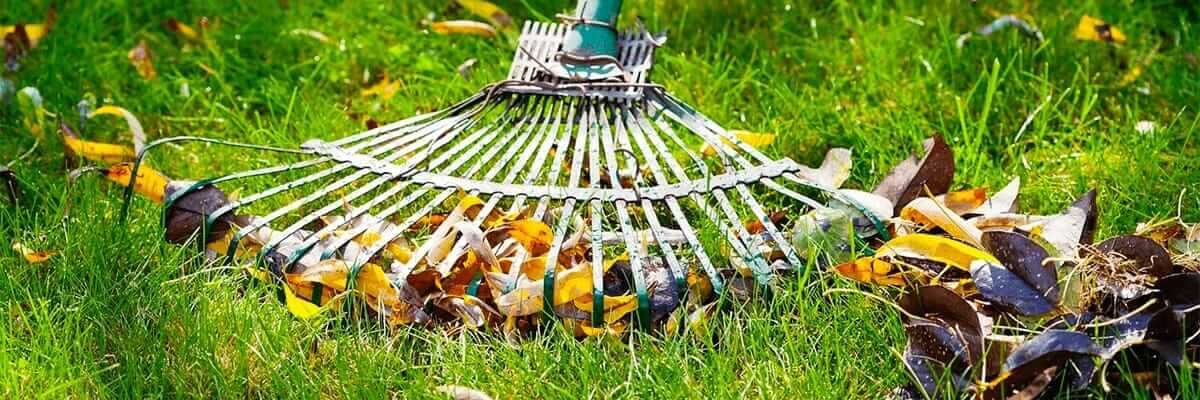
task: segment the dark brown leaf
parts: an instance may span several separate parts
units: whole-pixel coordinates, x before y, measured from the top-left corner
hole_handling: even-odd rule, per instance
[[[1003,266],[1032,286],[1040,294],[1052,303],[1058,303],[1060,299],[1060,293],[1057,283],[1057,274],[1053,264],[1043,262],[1049,255],[1046,249],[1026,236],[1017,233],[1000,231],[989,231],[982,234],[982,243],[987,250],[1001,262]]]
[[[1156,277],[1162,277],[1172,273],[1173,267],[1170,256],[1163,247],[1149,238],[1133,235],[1125,235],[1107,239],[1096,247],[1097,251],[1105,255],[1116,254],[1126,259],[1136,261],[1138,271]]]
[[[213,186],[209,185],[182,195],[170,204],[166,212],[166,221],[165,240],[170,243],[177,244],[184,244],[202,229],[205,219],[223,206],[227,205],[229,201],[224,192]],[[220,216],[213,224],[205,239],[205,243],[211,243],[222,238],[232,227],[246,225],[244,218],[238,217],[231,211]],[[190,187],[190,182],[183,185],[175,184],[168,185],[167,192],[167,199],[176,197],[175,192]]]
[[[942,286],[924,286],[903,296],[899,301],[900,306],[908,312],[919,317],[942,323],[951,328],[951,332],[965,343],[968,357],[967,362],[973,363],[981,359],[983,352],[983,339],[982,325],[974,308],[956,293]]]
[[[1160,297],[1176,308],[1191,308],[1200,303],[1200,273],[1189,272],[1172,274],[1161,278],[1155,282],[1155,288],[1158,292]]]
[[[0,189],[3,193],[3,197],[13,206],[18,206],[21,195],[21,189],[15,173],[8,168],[0,165]]]
[[[1055,303],[1050,301],[1031,285],[1017,275],[1007,269],[997,265],[985,262],[978,262],[971,266],[971,274],[973,278],[981,296],[1002,310],[1028,316],[1044,315],[1054,309]]]
[[[1087,334],[1064,330],[1047,330],[1014,349],[1004,364],[1003,370],[1007,375],[1003,382],[994,389],[999,389],[1001,393],[1008,393],[1026,388],[1035,381],[1041,373],[1052,367],[1061,367],[1065,365],[1069,368],[1074,368],[1067,363],[1080,356],[1088,357],[1098,355],[1100,351]]]
[[[914,199],[926,195],[926,187],[934,195],[939,195],[947,192],[953,179],[955,168],[953,152],[946,144],[941,135],[936,135],[924,141],[924,156],[918,161],[915,154],[893,168],[872,192],[891,201],[894,206],[894,215],[899,215],[904,206]]]

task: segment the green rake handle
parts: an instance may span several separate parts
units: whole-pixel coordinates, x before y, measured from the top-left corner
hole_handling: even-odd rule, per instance
[[[596,61],[611,60],[615,61],[617,56],[617,36],[616,25],[621,6],[623,0],[579,0],[574,15],[565,17],[568,22],[574,25],[565,37],[563,44],[563,53],[568,56],[573,63],[587,63]]]

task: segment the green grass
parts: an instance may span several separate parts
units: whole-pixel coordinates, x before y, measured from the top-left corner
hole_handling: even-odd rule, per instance
[[[0,261],[0,388],[4,397],[436,397],[433,387],[444,383],[476,387],[500,398],[734,398],[877,398],[906,380],[897,356],[905,340],[897,314],[860,295],[821,295],[826,288],[854,286],[825,274],[790,286],[770,302],[720,315],[712,338],[643,338],[635,345],[609,340],[575,340],[558,331],[512,347],[490,334],[447,335],[425,331],[377,332],[368,327],[310,324],[293,318],[262,288],[247,285],[235,274],[212,273],[172,282],[192,271],[191,251],[162,243],[158,206],[138,199],[129,227],[118,226],[119,190],[91,175],[68,187],[59,138],[50,132],[32,155],[13,164],[27,194],[23,207],[0,210],[0,245],[16,240],[58,253],[49,263],[30,265],[3,249]],[[980,5],[963,2],[810,2],[635,0],[625,6],[625,24],[640,15],[651,29],[670,29],[670,41],[659,52],[653,79],[724,126],[781,134],[768,154],[815,165],[830,146],[852,147],[856,156],[850,187],[870,187],[930,134],[942,132],[957,153],[957,187],[1001,186],[1014,176],[1022,177],[1024,210],[1052,214],[1090,186],[1100,189],[1101,237],[1131,231],[1139,221],[1181,214],[1188,221],[1200,221],[1200,146],[1196,128],[1200,82],[1196,7],[1177,2],[1088,1],[1038,4],[1027,10],[1047,36],[1040,44],[1011,29],[955,47],[957,35],[992,20]],[[271,1],[118,1],[60,3],[58,26],[6,79],[41,90],[48,110],[77,125],[76,102],[89,95],[136,112],[151,137],[194,135],[292,147],[311,137],[334,138],[363,130],[363,117],[385,122],[449,105],[504,75],[516,38],[438,37],[421,29],[420,19],[446,2],[294,2],[286,9]],[[279,157],[191,145],[157,152],[151,162],[174,177],[194,179],[278,161]],[[35,143],[10,104],[0,108],[0,162],[14,159]],[[1075,23],[1085,13],[1110,21],[1131,37],[1121,48],[1072,39]],[[200,15],[220,20],[212,45],[188,48],[162,25],[169,16],[194,25]],[[396,97],[386,103],[360,97],[362,77],[384,73],[405,83]],[[143,39],[154,50],[159,79],[145,82],[131,68],[125,53]],[[564,10],[566,1],[526,0],[500,2],[518,21]],[[48,3],[37,1],[5,3],[0,25],[40,21]],[[123,124],[108,118],[90,122],[85,135],[92,140],[122,140]],[[331,45],[287,33],[298,28],[319,30],[335,40]],[[1148,62],[1143,75],[1127,87],[1117,84],[1129,66]],[[981,2],[1000,12],[1021,12],[1021,1]],[[469,81],[454,68],[470,57],[480,60]],[[1133,130],[1138,120],[1154,121],[1159,129],[1147,135]],[[1026,130],[1017,135],[1027,116],[1041,107]],[[179,95],[185,82],[192,96]]]

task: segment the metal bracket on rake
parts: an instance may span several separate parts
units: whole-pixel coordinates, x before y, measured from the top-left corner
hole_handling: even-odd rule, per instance
[[[825,207],[797,190],[814,189],[844,201],[863,212],[884,235],[883,224],[864,207],[800,176],[806,168],[789,159],[773,160],[648,81],[656,42],[641,30],[620,35],[618,58],[628,78],[623,82],[565,82],[541,68],[562,48],[565,25],[527,22],[507,80],[447,109],[411,118],[330,142],[310,140],[298,150],[281,150],[311,158],[297,163],[253,169],[198,182],[169,196],[167,204],[207,185],[230,184],[252,178],[292,175],[268,188],[246,194],[204,216],[203,239],[219,220],[236,212],[257,217],[233,234],[223,260],[231,264],[243,239],[271,228],[256,259],[281,273],[335,257],[346,259],[353,273],[401,237],[419,243],[406,263],[396,263],[387,270],[396,282],[404,281],[441,244],[411,236],[409,230],[459,192],[476,195],[483,203],[471,223],[479,226],[493,210],[514,213],[526,209],[532,219],[547,221],[552,231],[545,276],[526,278],[543,280],[544,298],[554,299],[556,267],[568,236],[591,238],[585,261],[598,266],[622,253],[628,254],[639,326],[650,326],[654,317],[649,304],[654,274],[662,273],[683,294],[688,274],[705,274],[718,294],[727,287],[726,259],[739,260],[764,287],[772,279],[780,263],[796,270],[807,265],[770,217],[761,199],[772,195],[771,202],[798,209]],[[605,281],[601,268],[592,268],[593,327],[603,323]],[[444,270],[470,249],[464,237],[449,236],[454,242],[437,262],[422,267]],[[172,141],[203,141],[269,150],[281,149],[187,137],[156,140],[139,154],[132,178],[148,149]],[[716,150],[715,158],[704,158],[693,150],[704,143]],[[521,248],[510,264],[519,267],[531,255]],[[431,237],[446,236],[451,224],[440,224]],[[745,225],[756,220],[764,231],[752,235]],[[468,289],[473,295],[481,283],[477,276]],[[546,315],[560,314],[546,301]],[[369,231],[379,237],[357,243]],[[603,238],[616,236],[616,245],[606,245]],[[576,226],[576,216],[587,222]]]

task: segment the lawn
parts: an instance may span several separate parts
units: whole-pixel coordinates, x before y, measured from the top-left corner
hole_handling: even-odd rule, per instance
[[[832,286],[894,294],[892,290],[865,288],[829,273],[789,285],[769,301],[719,314],[713,341],[673,336],[577,340],[556,329],[512,347],[489,331],[449,335],[415,328],[386,333],[368,324],[326,324],[295,319],[265,289],[232,272],[197,272],[194,250],[163,243],[160,205],[138,198],[127,225],[120,224],[121,189],[93,173],[69,181],[56,121],[79,127],[79,100],[122,106],[138,116],[150,138],[190,135],[293,148],[310,138],[334,139],[362,131],[371,120],[384,123],[451,105],[504,76],[515,45],[515,31],[498,38],[435,35],[420,23],[431,11],[443,19],[474,18],[444,1],[350,2],[116,1],[58,3],[57,23],[15,70],[2,73],[18,88],[36,86],[51,113],[41,141],[27,129],[14,102],[0,103],[0,163],[9,163],[26,193],[19,207],[0,207],[0,245],[17,241],[55,253],[48,263],[28,264],[12,251],[0,250],[0,303],[8,314],[0,320],[0,393],[5,397],[69,397],[442,398],[433,388],[448,383],[480,389],[497,398],[878,398],[908,381],[899,357],[906,338],[898,314],[863,295],[825,292]],[[1131,232],[1139,222],[1171,217],[1200,222],[1200,119],[1199,8],[1184,1],[978,2],[787,2],[736,0],[629,0],[623,9],[623,26],[640,16],[651,30],[669,30],[669,41],[658,52],[652,79],[723,126],[780,135],[765,153],[816,166],[830,147],[852,148],[855,162],[848,187],[869,189],[931,134],[941,133],[954,150],[958,169],[955,188],[999,187],[1020,176],[1022,210],[1053,215],[1090,187],[1099,190],[1099,237]],[[173,178],[197,179],[288,159],[281,155],[194,144],[157,149],[150,162]],[[1045,34],[1041,42],[1011,28],[956,44],[958,36],[1009,12],[1026,18]],[[1124,45],[1077,40],[1073,31],[1084,13],[1110,22],[1129,37]],[[565,0],[497,1],[518,21],[543,20],[567,9]],[[41,21],[50,4],[37,0],[5,2],[0,25]],[[85,137],[100,141],[129,141],[121,118],[88,120]],[[164,26],[171,17],[197,28],[200,17],[208,17],[207,43],[191,43]],[[151,51],[157,78],[143,79],[126,55],[143,40]],[[361,93],[384,76],[400,84],[390,100]],[[467,79],[457,68],[471,57],[478,60]],[[1151,131],[1134,129],[1143,120],[1154,124]],[[321,32],[327,43],[304,32]]]

